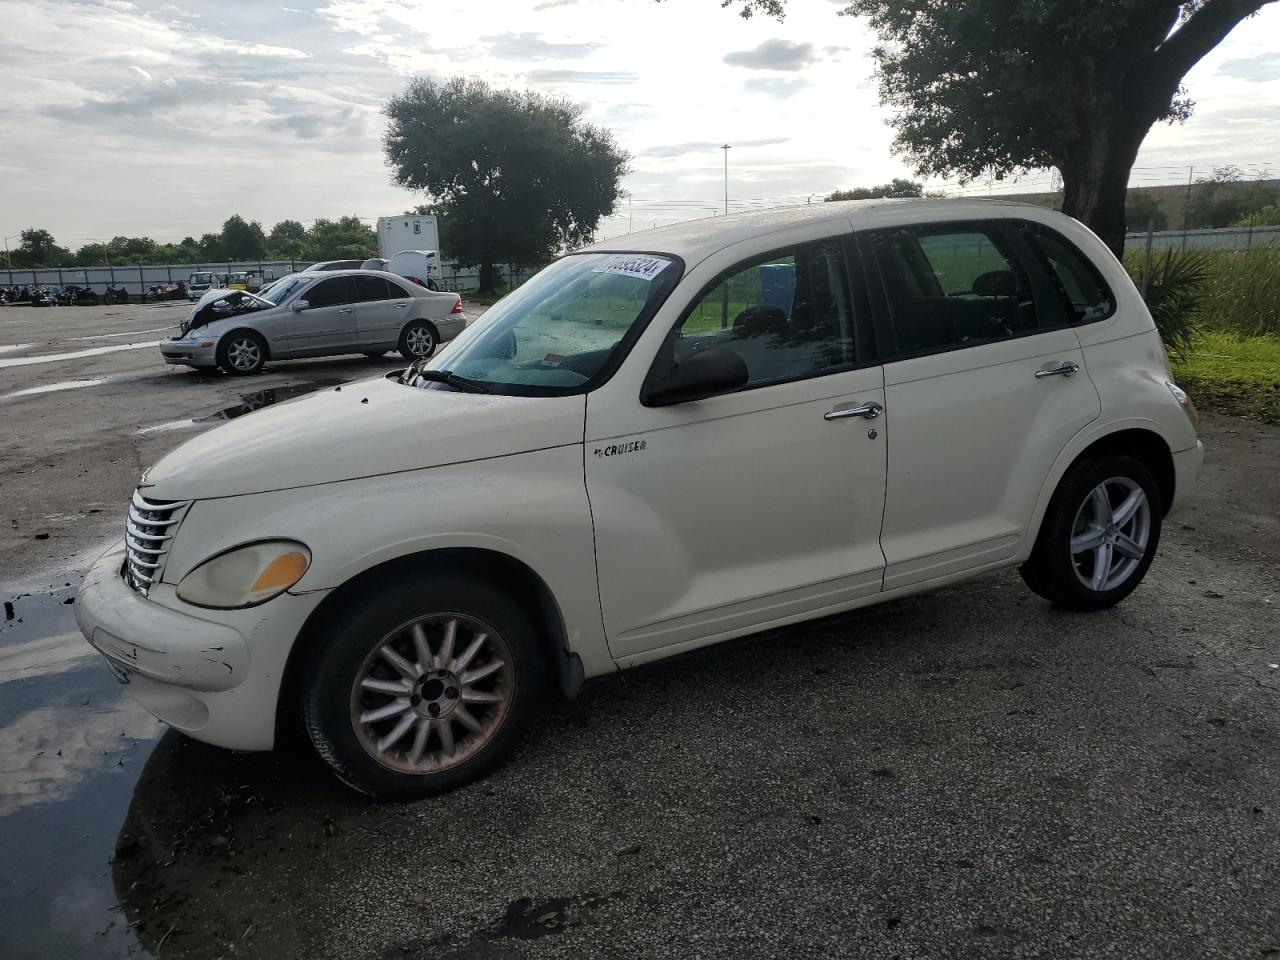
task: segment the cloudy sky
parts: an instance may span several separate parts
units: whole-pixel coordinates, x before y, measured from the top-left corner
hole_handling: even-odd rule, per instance
[[[791,201],[910,173],[890,152],[890,135],[876,97],[868,51],[874,40],[860,21],[838,17],[833,0],[790,0],[787,21],[741,20],[712,0],[290,0],[211,0],[177,3],[150,0],[1,0],[5,129],[0,155],[0,229],[8,236],[31,224],[48,228],[64,246],[121,233],[171,240],[216,229],[232,211],[264,223],[353,213],[370,218],[400,211],[421,199],[393,185],[382,159],[380,105],[417,73],[442,78],[462,74],[566,96],[583,105],[590,120],[610,126],[634,157],[626,185],[635,202],[605,224],[605,236],[714,211],[722,198],[722,143],[730,142],[730,190],[734,209]],[[1140,157],[1134,180],[1144,183],[1183,181],[1189,167],[1229,163],[1280,174],[1280,4],[1241,27],[1187,78],[1197,113],[1186,126],[1156,128]],[[1046,175],[1025,180],[1022,190],[1048,186]]]

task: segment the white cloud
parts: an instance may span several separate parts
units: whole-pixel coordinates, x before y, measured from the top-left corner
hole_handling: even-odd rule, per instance
[[[874,41],[863,20],[837,16],[836,4],[792,2],[783,24],[759,16],[745,22],[711,0],[703,3],[636,0],[345,0],[322,0],[312,9],[246,0],[24,0],[6,5],[6,54],[0,69],[8,123],[24,131],[22,150],[5,152],[6,182],[19,185],[5,202],[6,234],[35,223],[64,238],[123,233],[175,239],[212,230],[234,211],[265,222],[355,213],[373,217],[419,200],[391,184],[382,156],[380,106],[413,75],[482,77],[493,84],[570,95],[592,122],[608,125],[635,158],[625,186],[633,195],[636,227],[718,207],[723,184],[723,143],[730,142],[730,198],[798,197],[911,174],[892,153],[887,111],[878,105],[869,53]],[[1171,180],[1173,165],[1263,162],[1280,155],[1280,88],[1272,39],[1280,28],[1280,7],[1269,7],[1233,35],[1187,79],[1198,110],[1188,125],[1153,130],[1139,162]]]

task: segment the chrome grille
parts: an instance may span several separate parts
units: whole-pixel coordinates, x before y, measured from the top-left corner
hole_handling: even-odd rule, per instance
[[[153,583],[160,578],[169,543],[172,539],[190,501],[151,501],[135,491],[126,522],[126,560],[123,576],[130,587],[145,595]]]

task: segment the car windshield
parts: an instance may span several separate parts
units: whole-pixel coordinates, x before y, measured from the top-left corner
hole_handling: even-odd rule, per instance
[[[194,284],[205,283],[210,283],[212,279],[212,275],[209,273],[193,273],[190,278],[190,282]]]
[[[259,295],[277,305],[283,303],[311,279],[301,274],[292,274],[273,282],[269,289],[263,290]]]
[[[572,254],[552,264],[496,304],[457,338],[453,347],[427,364],[427,369],[454,372],[458,377],[481,383],[493,393],[558,394],[572,392],[587,383],[606,366],[638,319],[649,315],[673,287],[680,273],[675,260],[657,254]]]

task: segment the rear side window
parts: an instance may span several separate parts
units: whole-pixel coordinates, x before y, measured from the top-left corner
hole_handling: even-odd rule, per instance
[[[333,306],[347,304],[356,302],[355,292],[351,277],[344,276],[325,279],[315,284],[306,291],[305,298],[312,308]]]
[[[396,281],[386,280],[388,294],[388,298],[395,299],[409,298],[413,295]]]
[[[378,301],[388,299],[388,284],[384,277],[370,275],[359,275],[354,278],[358,302]]]
[[[1009,339],[1037,330],[1037,320],[1032,287],[1025,268],[1009,248],[996,225],[975,223],[937,227],[900,228],[871,234],[870,243],[883,286],[899,354],[918,354],[951,350]]]
[[[1040,258],[1045,269],[1076,323],[1086,323],[1107,318],[1114,312],[1114,297],[1098,270],[1082,252],[1063,236],[1043,225],[1028,223],[1022,228],[1029,244]]]

